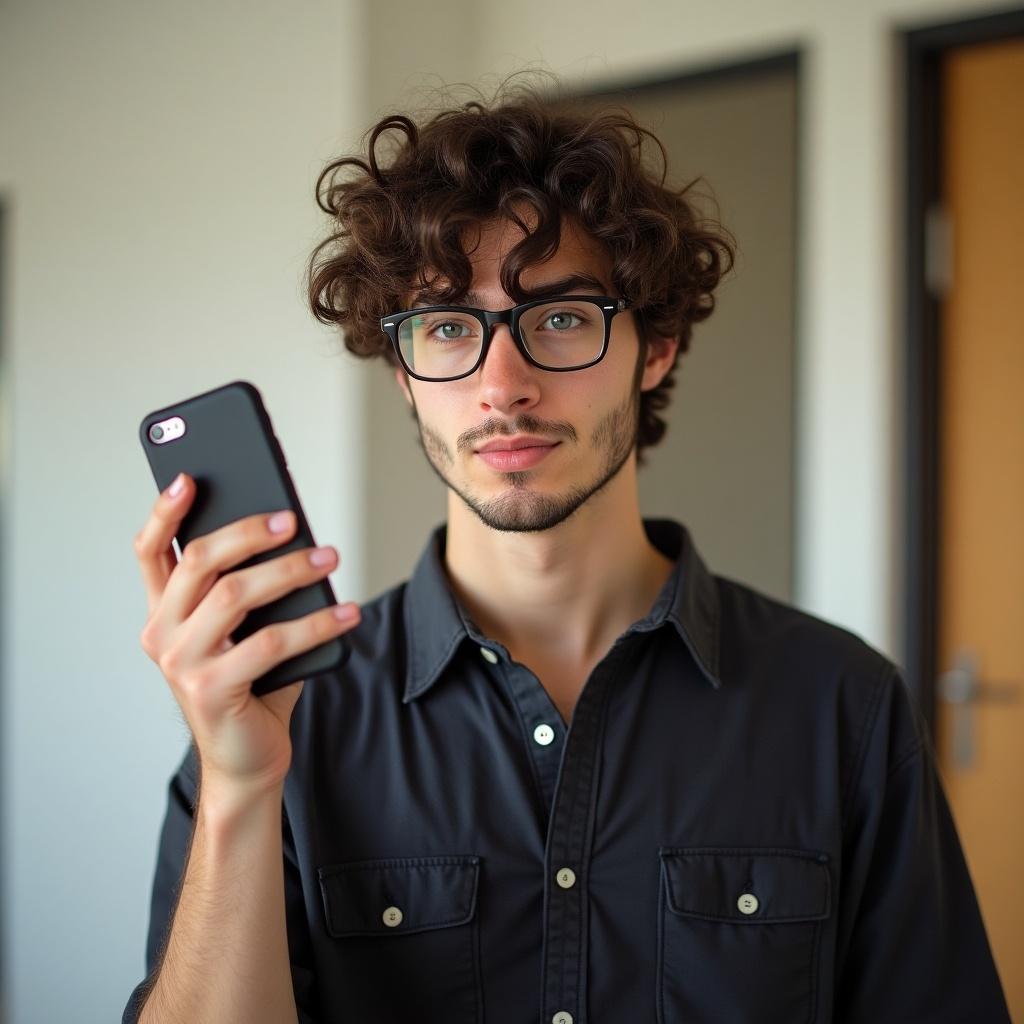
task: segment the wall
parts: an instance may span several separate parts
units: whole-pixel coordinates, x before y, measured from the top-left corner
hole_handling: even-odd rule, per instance
[[[3,394],[3,561],[2,744],[4,997],[13,1024],[86,1024],[117,1019],[132,987],[142,978],[149,893],[168,776],[184,750],[187,732],[162,676],[138,645],[147,605],[131,543],[157,496],[136,432],[143,413],[241,376],[262,390],[317,538],[340,546],[344,562],[332,578],[338,595],[361,597],[363,374],[305,310],[300,286],[304,260],[323,223],[311,195],[321,164],[358,136],[363,98],[360,7],[334,2],[283,5],[185,2],[162,6],[107,0],[101,3],[5,3],[0,10],[0,195],[7,211]]]

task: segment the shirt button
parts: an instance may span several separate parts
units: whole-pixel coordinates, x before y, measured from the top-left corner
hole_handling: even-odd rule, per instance
[[[403,914],[401,910],[395,906],[391,906],[386,909],[382,915],[384,924],[388,927],[397,927],[401,922],[403,918]]]
[[[552,1024],[573,1024],[573,1017],[568,1011],[559,1011],[552,1017]]]
[[[549,745],[553,740],[555,736],[554,731],[548,724],[541,724],[536,727],[533,734],[535,742],[543,746]]]
[[[484,659],[493,665],[498,662],[498,655],[492,650],[485,647],[481,647],[480,652]]]
[[[737,902],[738,909],[743,913],[748,915],[756,912],[760,903],[754,894],[748,893],[744,893],[739,898]]]
[[[558,885],[564,889],[569,889],[575,884],[576,878],[574,871],[570,868],[566,867],[557,872],[556,879]]]

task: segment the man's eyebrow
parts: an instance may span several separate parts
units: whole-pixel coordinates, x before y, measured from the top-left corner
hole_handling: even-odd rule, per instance
[[[530,287],[519,287],[522,297],[521,301],[528,301],[555,295],[568,294],[580,288],[599,294],[608,294],[608,286],[595,276],[584,273],[576,273],[557,280],[537,283]],[[478,305],[482,298],[470,290],[466,297],[467,302],[472,305]]]
[[[524,287],[520,289],[523,297],[521,301],[563,294],[569,294],[580,288],[602,295],[610,293],[607,284],[591,274],[578,273],[553,281],[538,283],[529,288]],[[475,291],[469,290],[457,304],[480,308],[484,308],[484,297]],[[438,304],[421,293],[415,297],[411,307]]]

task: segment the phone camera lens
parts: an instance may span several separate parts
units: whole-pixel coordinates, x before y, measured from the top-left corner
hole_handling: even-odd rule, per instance
[[[160,425],[155,425],[151,427],[149,434],[151,439],[155,441],[159,441],[163,437],[164,431]]]

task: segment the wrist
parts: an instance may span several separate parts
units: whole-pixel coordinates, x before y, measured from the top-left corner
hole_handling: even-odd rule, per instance
[[[279,817],[283,800],[284,780],[250,781],[243,782],[233,779],[209,778],[204,775],[200,784],[198,810],[205,826],[220,831],[226,828],[235,827],[251,819],[262,819],[269,811]]]

